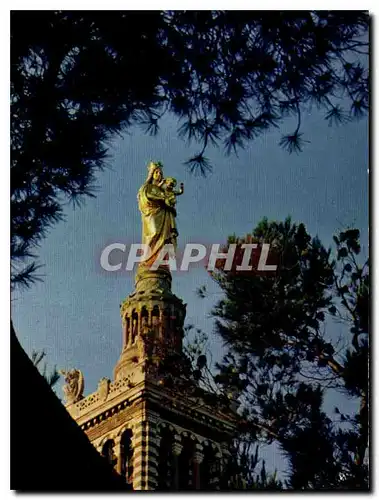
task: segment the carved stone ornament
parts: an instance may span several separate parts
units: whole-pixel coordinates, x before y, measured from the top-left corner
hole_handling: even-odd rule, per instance
[[[99,397],[102,402],[106,401],[107,397],[108,397],[109,391],[110,380],[106,378],[102,378],[99,382],[98,387],[98,391]]]
[[[63,391],[65,395],[67,405],[75,403],[83,398],[84,384],[84,379],[83,375],[81,371],[77,369],[73,369],[68,371],[62,370],[59,372],[65,379],[66,384],[63,387]]]

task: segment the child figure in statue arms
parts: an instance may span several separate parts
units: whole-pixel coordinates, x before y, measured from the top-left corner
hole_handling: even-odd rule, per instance
[[[176,251],[177,245],[177,238],[178,234],[175,217],[176,217],[176,197],[184,193],[184,184],[181,182],[179,190],[175,190],[177,183],[176,179],[172,177],[168,177],[164,179],[163,183],[165,187],[166,195],[166,202],[167,206],[171,208],[170,214],[171,232],[172,237],[171,244],[172,242]]]

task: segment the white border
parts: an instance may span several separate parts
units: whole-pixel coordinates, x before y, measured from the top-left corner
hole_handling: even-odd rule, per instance
[[[10,307],[9,298],[9,246],[5,243],[9,238],[9,94],[9,10],[50,10],[57,8],[68,10],[75,10],[79,9],[88,10],[163,10],[167,9],[178,10],[186,9],[197,10],[212,9],[225,10],[244,10],[248,5],[246,1],[234,0],[233,4],[224,1],[212,2],[201,1],[183,2],[163,2],[152,1],[146,2],[141,1],[133,5],[127,2],[111,0],[107,2],[85,1],[80,2],[74,1],[52,2],[48,0],[40,0],[32,2],[21,0],[5,1],[1,12],[2,60],[3,75],[1,91],[2,131],[1,135],[2,147],[2,180],[1,184],[2,193],[0,197],[1,209],[1,232],[3,243],[0,249],[1,253],[2,273],[0,282],[1,290],[1,317],[3,321],[2,336],[2,354],[0,378],[2,382],[2,399],[9,402],[9,332]],[[264,3],[265,9],[290,10],[309,10],[305,7],[322,10],[356,10],[367,9],[374,15],[375,10],[373,1],[365,5],[360,5],[340,0],[326,1],[317,2],[317,7],[298,0],[285,5],[276,1],[269,0]],[[1,493],[9,496],[9,480],[10,476],[9,465],[9,413],[8,409],[1,411],[1,426],[3,430],[3,436],[1,449],[0,484]],[[379,243],[377,233],[374,229],[374,223],[379,215],[379,200],[373,194],[373,216],[371,220],[375,262],[379,262],[378,247]],[[372,487],[376,489],[376,479],[379,471],[377,456],[379,447],[378,438],[378,433],[374,432],[375,445],[370,457],[375,458],[372,474]],[[372,68],[378,67],[378,53],[379,49],[377,39],[372,36],[373,44],[372,50],[375,60]],[[373,125],[372,156],[371,172],[374,165],[374,144],[379,144],[379,134]],[[375,327],[379,306],[376,293],[372,303]],[[371,361],[379,359],[379,343],[376,339],[374,343],[374,354]],[[372,395],[372,410],[373,420],[376,420],[376,396]],[[378,174],[374,179],[374,192],[378,193]],[[375,282],[379,282],[379,266],[374,271]],[[378,387],[378,370],[375,370],[375,387]],[[371,119],[372,124],[375,122],[377,108]],[[198,499],[207,496],[202,494],[194,494]],[[71,498],[81,495],[66,495]],[[99,495],[106,498],[112,495]],[[156,497],[159,493],[151,493]],[[322,494],[323,498],[330,495]],[[374,80],[372,86],[377,85]],[[372,32],[374,21],[372,20]]]

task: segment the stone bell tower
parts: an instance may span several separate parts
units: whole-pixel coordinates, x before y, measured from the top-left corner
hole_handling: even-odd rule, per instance
[[[66,407],[99,452],[105,456],[136,490],[184,491],[189,490],[220,490],[220,480],[229,455],[228,446],[235,430],[235,413],[229,408],[220,408],[209,404],[205,391],[187,377],[182,351],[183,329],[187,305],[171,291],[172,276],[168,268],[162,265],[154,271],[141,264],[137,272],[135,290],[121,303],[122,337],[122,351],[114,369],[113,381],[105,378],[100,380],[97,391],[85,397],[81,396],[69,400]]]
[[[114,378],[118,379],[136,373],[136,368],[141,367],[141,373],[145,373],[145,365],[147,358],[153,354],[158,355],[157,349],[162,351],[162,355],[174,352],[180,353],[182,349],[183,329],[186,307],[182,300],[172,293],[171,288],[172,277],[169,271],[163,267],[155,271],[146,271],[137,275],[135,291],[121,304],[121,313],[123,337],[123,342],[121,356],[114,369]]]

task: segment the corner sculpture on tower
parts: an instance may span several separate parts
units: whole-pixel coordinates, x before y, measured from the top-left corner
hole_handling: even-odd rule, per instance
[[[103,377],[99,382],[97,391],[83,398],[84,379],[81,374],[80,389],[68,393],[66,408],[87,435],[94,446],[136,490],[219,490],[230,455],[229,446],[233,438],[236,421],[234,410],[229,407],[210,406],[207,402],[206,392],[188,377],[182,347],[186,306],[171,290],[172,278],[169,266],[163,262],[152,268],[153,263],[165,245],[171,245],[176,251],[178,232],[176,225],[176,197],[184,192],[183,183],[176,192],[176,180],[170,177],[163,179],[163,165],[159,162],[149,162],[146,180],[138,191],[138,203],[142,220],[142,243],[149,246],[151,253],[147,260],[139,263],[135,278],[135,290],[121,303],[122,339],[121,354],[115,366],[113,381]]]

